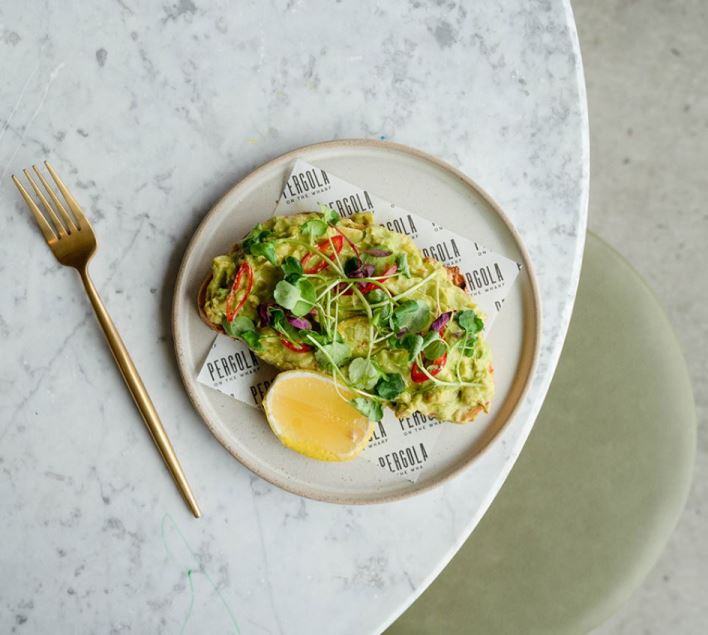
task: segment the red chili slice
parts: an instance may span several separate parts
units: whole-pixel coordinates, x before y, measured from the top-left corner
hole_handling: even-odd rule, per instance
[[[441,372],[447,361],[447,353],[444,353],[442,356],[431,362],[429,366],[426,366],[426,369],[431,376],[435,376]],[[429,378],[420,368],[415,361],[411,370],[411,378],[414,383],[422,383],[428,380]]]
[[[429,379],[420,369],[416,361],[414,363],[411,370],[411,378],[414,383],[423,383]]]
[[[325,250],[333,244],[337,254],[341,253],[343,246],[343,235],[338,235],[322,240],[317,245],[318,251],[328,256],[333,255]],[[322,259],[314,265],[306,269],[306,264],[312,257],[316,257],[318,255],[313,252],[307,252],[301,259],[301,263],[304,273],[308,274],[312,274],[320,272],[328,266],[328,262],[324,259]]]
[[[394,263],[389,267],[379,276],[375,276],[380,284],[384,282],[390,277],[397,272],[397,264]],[[379,286],[372,282],[366,282],[361,287],[361,292],[365,294],[370,292]]]
[[[349,245],[357,256],[359,256],[359,251],[355,244],[340,230],[336,227],[334,227],[335,231],[346,240]]]
[[[303,353],[311,351],[313,349],[308,345],[303,343],[295,344],[286,339],[281,337],[280,340],[283,345],[290,350],[297,353]]]
[[[236,275],[230,291],[226,299],[225,308],[226,317],[227,321],[231,322],[244,306],[251,292],[253,285],[253,272],[250,266],[247,262],[243,262],[240,266]],[[241,280],[245,274],[247,277],[246,286],[244,290],[244,294],[242,298],[235,307],[232,306],[235,300],[235,296],[241,285]]]

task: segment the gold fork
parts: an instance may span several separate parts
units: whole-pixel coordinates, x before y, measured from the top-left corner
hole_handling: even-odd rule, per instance
[[[11,178],[30,209],[52,252],[61,264],[77,269],[116,362],[150,433],[185,501],[196,518],[200,517],[201,513],[164,428],[134,364],[90,277],[88,271],[88,264],[96,249],[96,238],[92,227],[73,196],[49,163],[45,161],[45,165],[72,214],[71,215],[35,164],[33,169],[54,205],[49,202],[27,169],[22,170],[47,214],[45,218],[34,200],[15,175]]]

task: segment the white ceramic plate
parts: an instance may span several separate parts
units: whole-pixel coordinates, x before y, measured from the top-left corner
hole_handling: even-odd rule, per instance
[[[537,356],[540,310],[533,270],[520,238],[497,205],[473,182],[457,170],[435,158],[405,146],[368,140],[343,140],[307,146],[274,159],[259,168],[229,190],[204,219],[189,244],[177,278],[173,311],[173,334],[179,368],[191,400],[211,431],[230,453],[249,469],[273,484],[303,496],[336,503],[369,503],[396,499],[426,490],[468,466],[493,440],[512,415],[530,383]],[[198,383],[195,379],[216,334],[201,322],[196,306],[197,292],[214,256],[225,252],[254,225],[270,216],[295,158],[300,157],[405,208],[434,219],[445,226],[525,265],[489,335],[495,366],[496,395],[490,413],[467,425],[446,424],[426,467],[416,484],[401,479],[360,458],[348,463],[329,463],[308,459],[282,446],[272,433],[260,411]]]

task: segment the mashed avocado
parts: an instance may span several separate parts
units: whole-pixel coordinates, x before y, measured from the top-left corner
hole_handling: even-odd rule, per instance
[[[211,323],[222,327],[227,334],[244,340],[260,358],[280,369],[310,369],[329,374],[358,394],[353,404],[371,419],[380,419],[383,405],[391,407],[399,417],[416,411],[451,422],[469,421],[488,408],[493,392],[491,354],[482,336],[483,318],[469,295],[453,283],[445,265],[425,257],[408,237],[375,224],[371,213],[363,213],[341,220],[334,211],[324,207],[320,212],[272,218],[254,228],[231,253],[213,258],[211,278],[201,311]]]

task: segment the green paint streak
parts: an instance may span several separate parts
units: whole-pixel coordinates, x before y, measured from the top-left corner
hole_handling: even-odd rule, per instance
[[[190,591],[190,601],[189,606],[180,631],[180,635],[184,633],[185,629],[190,618],[193,610],[194,600],[194,590],[192,578],[192,570],[188,568],[187,573]]]
[[[194,571],[189,567],[185,572],[189,584],[190,594],[190,600],[185,617],[179,632],[183,634],[192,615],[195,597],[192,576],[196,573],[202,574],[211,586],[221,602],[230,619],[235,630],[233,631],[236,635],[240,635],[240,629],[234,615],[221,592],[210,576],[204,570]],[[173,530],[182,541],[185,547],[194,559],[195,563],[199,565],[198,557],[191,547],[173,519],[170,514],[165,514],[162,519],[161,524],[161,536],[165,552],[169,559],[176,563],[178,562],[173,553],[169,549],[166,537],[166,530],[167,524],[169,521]]]

